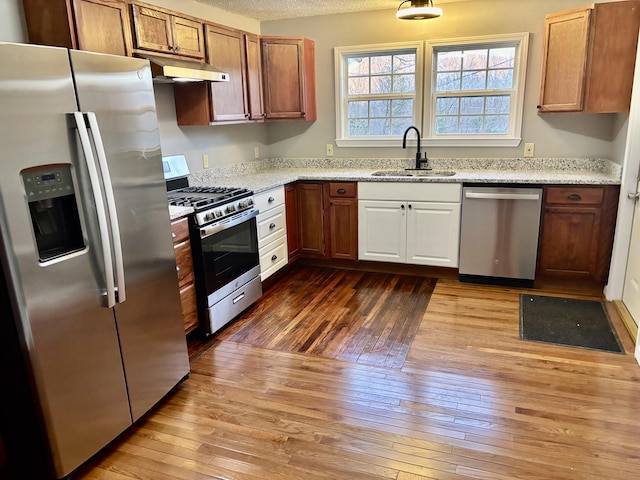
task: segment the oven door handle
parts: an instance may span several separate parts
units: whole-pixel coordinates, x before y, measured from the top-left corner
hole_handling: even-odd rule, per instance
[[[240,224],[250,219],[255,217],[259,214],[259,210],[253,209],[249,211],[245,211],[238,215],[232,217],[214,225],[209,226],[205,226],[200,229],[200,238],[203,239],[226,229],[231,228]]]

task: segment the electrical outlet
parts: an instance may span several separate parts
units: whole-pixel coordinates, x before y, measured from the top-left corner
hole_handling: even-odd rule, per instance
[[[529,158],[534,156],[534,143],[525,143],[524,150],[524,156],[525,158]]]
[[[202,155],[203,168],[209,168],[209,161],[207,153]]]
[[[254,149],[254,153],[255,159],[258,159],[260,157],[260,153],[259,148],[257,145]]]
[[[334,155],[334,153],[333,144],[326,144],[326,156],[328,156],[329,157]]]

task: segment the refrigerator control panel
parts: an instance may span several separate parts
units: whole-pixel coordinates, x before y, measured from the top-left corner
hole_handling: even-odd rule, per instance
[[[48,166],[41,169],[30,169],[26,170],[21,173],[27,196],[29,202],[36,200],[44,200],[61,196],[74,194],[73,184],[71,174],[70,166],[58,166],[54,167]]]

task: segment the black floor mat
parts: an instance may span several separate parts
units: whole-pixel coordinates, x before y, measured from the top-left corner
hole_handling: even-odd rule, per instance
[[[580,300],[560,297],[552,297],[520,294],[520,339],[600,350],[620,353],[624,351],[610,321],[603,304],[597,301]]]

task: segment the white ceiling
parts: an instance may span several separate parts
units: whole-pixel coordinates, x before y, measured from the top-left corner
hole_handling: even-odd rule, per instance
[[[402,0],[195,0],[201,3],[207,4],[226,11],[262,21],[311,16],[388,9],[396,9]],[[434,0],[434,7],[444,3],[448,3],[465,0]]]

